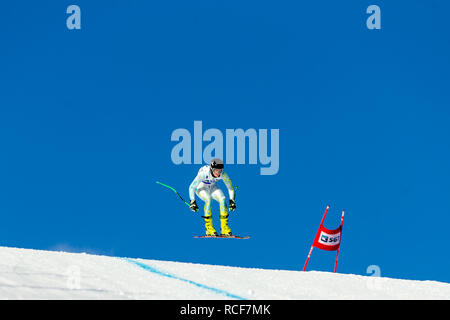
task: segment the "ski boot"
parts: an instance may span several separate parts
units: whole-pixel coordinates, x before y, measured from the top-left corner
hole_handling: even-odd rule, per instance
[[[208,215],[210,216],[204,216],[206,232],[206,236],[218,236],[218,234],[214,228],[213,226],[212,215]]]
[[[231,230],[228,225],[228,213],[225,215],[220,215],[221,227],[221,236],[226,237],[232,236],[232,234]]]

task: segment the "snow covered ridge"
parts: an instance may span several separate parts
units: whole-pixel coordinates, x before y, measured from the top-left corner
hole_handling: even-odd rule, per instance
[[[237,300],[344,299],[450,299],[450,284],[433,281],[416,281],[311,271],[307,272],[230,267],[224,266],[112,257],[86,254],[0,247],[0,299],[108,299],[211,300],[224,299]]]

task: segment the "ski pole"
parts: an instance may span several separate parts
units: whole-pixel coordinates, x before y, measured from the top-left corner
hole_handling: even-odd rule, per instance
[[[161,185],[165,187],[170,189],[177,194],[180,199],[188,206],[190,206],[190,204],[184,200],[178,192],[172,187],[162,183],[158,181],[156,181],[156,183]]]

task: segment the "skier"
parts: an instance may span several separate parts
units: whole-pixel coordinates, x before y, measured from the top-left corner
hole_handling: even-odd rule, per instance
[[[210,165],[206,165],[200,168],[196,177],[190,185],[189,189],[190,203],[190,209],[195,212],[199,211],[195,198],[195,194],[205,202],[204,209],[204,218],[206,230],[206,236],[219,236],[213,226],[211,208],[211,198],[219,202],[220,208],[221,236],[233,236],[228,225],[228,210],[225,201],[225,196],[221,189],[217,185],[217,181],[223,180],[228,190],[230,200],[229,201],[229,210],[233,212],[236,208],[235,200],[235,192],[230,179],[228,175],[223,171],[224,165],[221,159],[216,158],[211,161]]]

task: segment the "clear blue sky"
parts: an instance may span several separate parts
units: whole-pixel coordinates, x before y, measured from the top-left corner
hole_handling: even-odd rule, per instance
[[[366,275],[367,266],[378,265],[382,276],[450,282],[450,263],[448,229],[450,222],[450,108],[450,44],[447,1],[195,1],[9,1],[2,4],[0,15],[1,48],[0,53],[0,245],[40,249],[61,249],[122,256],[251,267],[301,270],[326,205],[331,206],[325,226],[337,228],[342,208],[346,213],[338,272]],[[226,169],[237,188],[237,211],[229,216],[233,233],[253,236],[247,241],[191,238],[205,231],[200,214],[193,214],[173,193],[154,183],[159,180],[175,187],[184,197],[200,165],[175,165],[171,159],[171,133],[178,128],[193,130],[194,120],[201,120],[205,129],[280,129],[280,167],[277,175],[260,176],[260,165],[228,165]],[[332,271],[335,254],[315,249],[308,269]],[[381,7],[381,30],[366,29],[366,8],[373,3]],[[66,29],[67,7],[73,3],[81,7],[81,30]],[[218,205],[213,205],[216,227]]]

